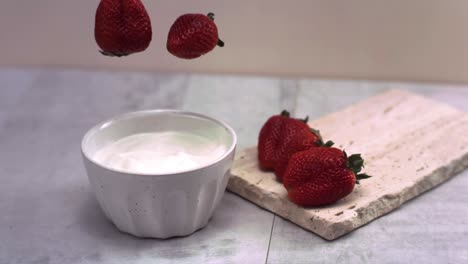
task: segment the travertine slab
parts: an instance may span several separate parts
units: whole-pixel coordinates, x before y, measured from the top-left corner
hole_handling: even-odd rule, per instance
[[[345,149],[348,154],[361,153],[366,162],[364,171],[374,177],[362,181],[351,194],[333,205],[317,208],[301,208],[287,200],[287,193],[283,186],[275,180],[273,173],[260,171],[258,167],[256,147],[240,150],[234,163],[228,189],[254,203],[317,234],[326,239],[333,240],[391,211],[405,202],[442,183],[468,166],[468,114],[441,103],[404,91],[392,90],[371,98],[340,111],[311,122],[311,126],[320,130],[325,140],[332,139],[338,147]]]

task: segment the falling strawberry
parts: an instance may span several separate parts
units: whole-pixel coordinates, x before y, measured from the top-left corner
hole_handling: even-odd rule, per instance
[[[357,181],[371,177],[360,172],[365,164],[360,154],[355,154],[348,157],[344,151],[334,148],[319,147],[296,153],[291,157],[284,176],[283,183],[288,192],[288,196],[291,201],[301,206],[320,206],[333,203],[346,196],[352,192]]]
[[[223,48],[224,44],[218,37],[218,31],[214,21],[214,13],[209,13],[208,15],[198,14],[184,14],[177,19],[171,27],[168,35],[167,46],[168,51],[175,56],[184,59],[193,59],[201,56],[213,50],[217,45]]]
[[[144,51],[150,44],[152,37],[152,31],[150,18],[145,8],[140,0],[101,0],[96,12],[95,23],[95,38],[98,45],[101,49],[103,55],[120,57],[134,53]]]
[[[318,131],[311,129],[307,124],[307,118],[304,120],[290,118],[290,113],[284,110],[280,115],[276,115],[269,118],[260,131],[258,142],[258,156],[260,167],[265,170],[274,170],[278,180],[282,181],[283,175],[290,158],[294,153],[314,147],[323,146],[331,146],[333,142],[324,143]]]

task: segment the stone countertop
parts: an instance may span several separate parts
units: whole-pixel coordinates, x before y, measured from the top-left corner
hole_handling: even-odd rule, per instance
[[[79,148],[81,138],[85,131],[99,121],[124,112],[157,108],[177,108],[203,113],[229,122],[239,134],[239,148],[255,145],[260,126],[267,117],[284,109],[288,109],[298,116],[308,115],[313,119],[390,88],[399,88],[417,92],[468,112],[468,86],[358,81],[342,81],[203,75],[134,73],[126,72],[97,72],[70,70],[3,68],[0,73],[0,263],[15,263],[269,263],[407,263],[416,261],[422,263],[468,263],[468,170],[462,173],[446,183],[406,204],[389,214],[333,242],[329,242],[230,193],[226,193],[208,226],[188,237],[165,240],[140,239],[121,233],[106,220],[90,190],[82,163]]]

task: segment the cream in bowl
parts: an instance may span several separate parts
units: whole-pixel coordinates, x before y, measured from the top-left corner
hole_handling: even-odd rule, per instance
[[[90,183],[100,205],[106,215],[120,230],[137,236],[163,238],[188,235],[205,226],[208,222],[225,191],[234,155],[236,143],[236,134],[227,124],[202,115],[175,110],[155,110],[130,113],[112,119],[99,124],[88,131],[82,141],[82,154]]]
[[[102,148],[94,156],[95,161],[99,163],[115,169],[132,173],[158,174],[165,173],[173,173],[182,170],[190,170],[207,164],[222,157],[228,148],[221,142],[217,142],[206,137],[186,132],[168,131],[167,132],[147,133],[134,134],[123,138]]]

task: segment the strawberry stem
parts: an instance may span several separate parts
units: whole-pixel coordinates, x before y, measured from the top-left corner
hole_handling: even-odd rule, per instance
[[[290,113],[286,110],[283,110],[280,115],[284,117],[289,118],[290,117]]]
[[[364,173],[360,173],[362,174],[357,174],[356,176],[357,180],[367,179],[368,178],[373,177]]]
[[[217,46],[222,47],[224,47],[225,44],[224,43],[221,39],[218,39]],[[210,12],[206,15],[213,21],[214,21],[214,15],[215,17],[214,13]]]
[[[307,117],[303,119],[300,118],[297,118],[297,120],[298,120],[306,124],[307,124],[309,120],[309,116],[305,116]]]
[[[120,57],[130,55],[125,53],[111,52],[99,50],[100,53],[105,56],[114,57]]]
[[[326,147],[330,147],[334,145],[334,142],[329,140],[330,141],[324,142],[322,137],[320,131],[313,128],[310,128],[310,131],[316,135],[319,138],[317,142],[315,143],[319,146]],[[308,117],[305,118],[308,120]]]
[[[359,173],[362,169],[364,166],[364,161],[361,156],[361,154],[354,154],[348,157],[346,152],[344,150],[343,152],[345,157],[347,161],[347,167],[351,170],[352,170],[355,175],[356,179],[356,183],[359,184],[359,180],[370,178],[371,176],[368,175],[364,173]]]

